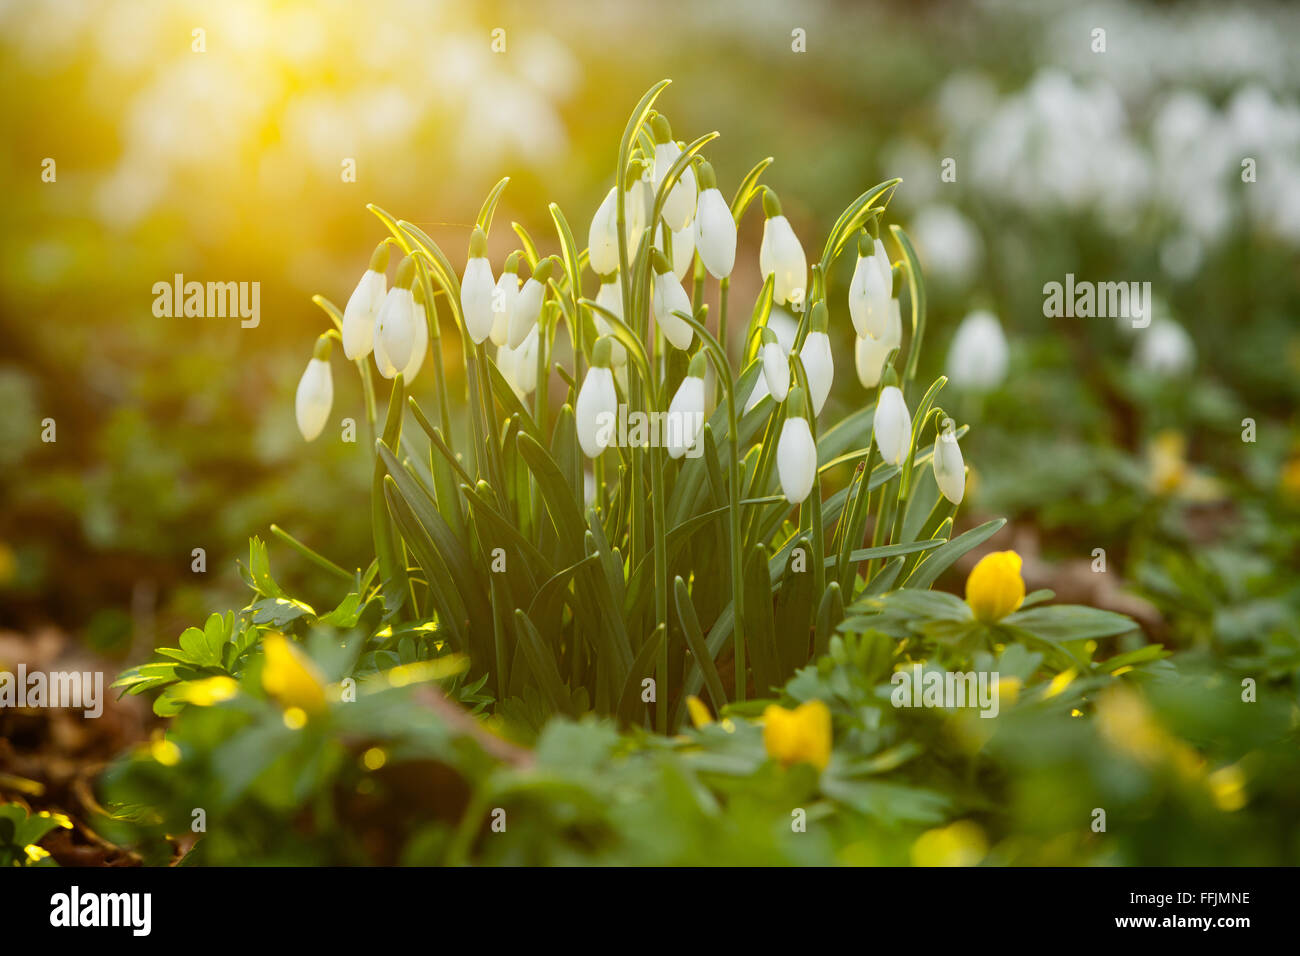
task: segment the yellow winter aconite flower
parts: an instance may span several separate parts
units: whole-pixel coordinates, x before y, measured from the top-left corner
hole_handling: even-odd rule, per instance
[[[911,855],[914,865],[924,867],[974,866],[980,862],[988,852],[988,845],[982,829],[972,821],[957,821],[949,826],[930,830],[920,836],[912,847]]]
[[[188,702],[200,706],[210,706],[232,698],[238,693],[239,685],[234,679],[223,675],[219,675],[190,682],[183,685],[179,695]]]
[[[792,710],[775,705],[768,706],[764,712],[764,743],[768,755],[787,766],[798,763],[809,763],[821,771],[829,763],[832,745],[831,716],[828,707],[820,700],[811,700]]]
[[[984,623],[994,623],[1016,610],[1023,602],[1025,595],[1025,586],[1021,573],[1022,558],[1014,550],[989,553],[977,563],[968,577],[966,587],[966,601],[974,613],[976,619]]]
[[[265,663],[262,673],[262,684],[267,693],[273,697],[287,710],[299,709],[309,716],[323,713],[327,707],[323,680],[310,660],[290,641],[280,634],[268,634],[263,640]]]
[[[686,702],[689,714],[695,728],[700,729],[713,723],[713,719],[706,705],[696,695],[689,695]]]
[[[49,857],[50,853],[38,845],[32,844],[24,847],[24,852],[29,862],[34,864]]]

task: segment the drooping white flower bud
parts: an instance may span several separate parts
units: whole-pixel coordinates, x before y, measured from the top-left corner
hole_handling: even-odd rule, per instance
[[[522,286],[511,310],[509,325],[508,344],[512,349],[518,349],[539,320],[546,293],[547,283],[554,268],[554,259],[548,258],[539,262],[534,273]]]
[[[623,320],[623,308],[620,275],[616,272],[602,277],[602,282],[595,299],[596,304],[607,310],[620,319]],[[594,320],[598,333],[603,336],[611,336],[611,363],[616,369],[627,364],[627,352],[625,346],[613,338],[613,328],[600,312],[594,312]]]
[[[790,390],[786,410],[786,419],[779,438],[776,459],[778,478],[783,493],[788,502],[795,504],[803,502],[811,491],[817,471],[817,452],[806,415],[803,389],[797,386]]]
[[[518,262],[521,255],[517,252],[512,252],[506,261],[503,271],[495,284],[492,303],[493,309],[493,320],[490,335],[492,343],[499,347],[506,344],[508,338],[509,318],[520,289],[520,282],[517,274]]]
[[[598,276],[619,270],[619,260],[617,222],[617,200],[616,187],[611,187],[594,216],[589,231],[589,263]],[[629,164],[624,183],[624,205],[625,227],[629,260],[635,255],[645,223],[645,204],[639,178],[642,168],[642,163],[635,161]]]
[[[671,458],[679,459],[694,445],[704,423],[706,394],[705,385],[706,359],[704,351],[700,350],[692,358],[686,375],[670,402],[667,418],[667,434],[666,447]]]
[[[874,414],[874,437],[883,459],[888,464],[901,465],[910,450],[912,422],[902,392],[896,385],[886,385],[880,390]]]
[[[859,380],[865,388],[874,388],[879,384],[884,364],[890,353],[901,346],[902,325],[901,318],[901,307],[898,299],[891,299],[886,314],[887,318],[884,338],[878,339],[868,336],[857,338],[855,346],[855,366]]]
[[[700,168],[700,193],[694,225],[696,249],[705,268],[716,279],[728,278],[734,269],[737,239],[737,226],[729,206],[717,187],[714,171],[709,163],[703,162]]]
[[[592,362],[578,394],[574,410],[577,435],[583,451],[589,458],[596,458],[612,443],[618,414],[618,398],[610,362],[610,341],[602,336],[592,349]]]
[[[766,217],[759,255],[760,270],[764,279],[769,275],[774,275],[774,303],[802,302],[806,296],[808,267],[805,253],[789,222],[782,213],[780,203],[773,191],[765,188],[763,196],[763,206]]]
[[[679,311],[689,315],[693,314],[690,301],[681,283],[673,273],[665,256],[656,249],[653,253],[654,283],[653,308],[656,322],[670,344],[679,349],[688,350],[694,339],[694,330],[684,321],[672,313]]]
[[[388,292],[376,318],[375,349],[376,366],[384,378],[393,378],[409,364],[414,344],[415,328],[414,302],[412,288],[415,277],[415,263],[413,257],[407,255],[399,266],[394,286]]]
[[[372,255],[368,269],[362,276],[346,304],[342,324],[342,342],[345,356],[353,361],[367,357],[372,351],[376,318],[386,296],[386,273],[389,257],[388,243],[382,241]]]
[[[778,343],[775,333],[764,326],[761,333],[762,339],[760,354],[764,378],[768,393],[778,402],[784,401],[789,390],[790,372],[787,355]]]
[[[995,388],[1006,378],[1009,360],[1009,350],[1006,338],[996,317],[986,310],[977,310],[967,315],[959,325],[950,346],[946,362],[946,375],[955,387],[979,391]]]
[[[849,308],[855,331],[859,337],[870,335],[878,340],[884,338],[892,286],[892,271],[884,254],[882,244],[880,253],[864,252],[872,248],[871,240],[865,233],[859,243],[859,255],[849,289]]]
[[[327,421],[332,406],[333,392],[331,370],[328,362],[331,346],[329,338],[322,335],[317,341],[313,355],[299,382],[295,397],[295,414],[298,427],[305,440],[309,442],[318,437]]]
[[[525,395],[530,394],[538,388],[538,369],[539,327],[534,325],[517,352],[515,369],[519,388],[523,391]]]
[[[697,186],[692,165],[686,165],[677,181],[670,190],[663,209],[663,217],[674,232],[684,230],[691,225],[696,213],[697,195]],[[680,148],[672,139],[670,126],[666,117],[659,113],[652,121],[652,132],[656,142],[654,156],[653,189],[657,193],[669,170],[682,152]]]
[[[828,313],[824,302],[818,301],[813,305],[810,317],[810,330],[800,351],[800,356],[807,377],[814,417],[819,415],[829,394],[834,378],[834,360],[828,333]]]
[[[966,482],[964,460],[950,421],[936,438],[932,460],[934,477],[940,491],[952,504],[960,504],[964,496]]]
[[[468,257],[461,284],[461,309],[469,336],[475,344],[482,343],[491,333],[494,320],[493,309],[493,299],[495,284],[487,254],[487,240],[483,230],[476,227],[471,238]]]
[[[429,331],[428,318],[423,298],[423,286],[418,283],[413,287],[414,317],[411,355],[407,365],[402,371],[404,382],[408,387],[419,373],[429,348]]]

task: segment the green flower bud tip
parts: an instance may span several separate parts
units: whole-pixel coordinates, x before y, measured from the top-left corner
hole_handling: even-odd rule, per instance
[[[325,361],[329,361],[332,347],[332,341],[329,333],[322,333],[316,340],[313,351],[313,358]]]
[[[789,390],[786,401],[786,412],[787,418],[806,418],[805,401],[804,393],[802,387],[796,385]]]
[[[487,254],[487,239],[486,235],[481,228],[476,227],[472,234],[469,246],[469,258],[486,258]]]
[[[661,114],[656,114],[651,122],[651,127],[654,140],[657,143],[667,143],[672,141],[671,127],[666,117]]]
[[[540,284],[544,285],[548,282],[555,267],[555,260],[549,257],[540,261],[534,271],[532,278],[536,280]]]
[[[768,187],[764,187],[763,200],[762,199],[765,218],[771,218],[782,215],[782,208],[779,200],[775,192]]]
[[[662,251],[656,248],[652,253],[653,266],[656,273],[663,274],[671,272],[671,265]]]
[[[768,326],[763,326],[760,331],[760,339],[763,345],[773,344],[777,342],[778,340],[774,332]]]
[[[692,357],[688,367],[687,377],[693,377],[701,379],[705,378],[706,366],[706,355],[704,350],[701,346]]]
[[[812,307],[810,319],[811,327],[812,331],[823,333],[827,332],[828,328],[828,310],[824,301],[818,300]]]
[[[873,241],[879,238],[879,220],[883,214],[882,211],[877,209],[872,211],[871,215],[866,222],[865,227]]]
[[[394,286],[398,288],[410,289],[413,285],[416,268],[413,256],[405,256],[399,265]]]
[[[510,253],[505,262],[504,268],[504,272],[509,273],[517,274],[519,263],[522,253],[517,250]]]
[[[602,336],[596,340],[592,349],[591,356],[591,363],[593,367],[609,368],[612,360],[612,346],[609,336]]]
[[[716,188],[717,184],[716,176],[713,168],[709,162],[705,160],[700,162],[697,177],[700,190],[706,190],[712,188]]]
[[[885,369],[884,373],[879,384],[883,387],[888,387],[890,386],[897,387],[899,383],[898,375],[892,365],[888,365]]]
[[[388,266],[390,255],[389,245],[387,241],[381,241],[375,249],[370,259],[369,270],[374,272],[385,273]]]
[[[863,258],[870,257],[874,252],[874,245],[872,237],[865,229],[860,235],[857,246],[858,250],[858,257]]]

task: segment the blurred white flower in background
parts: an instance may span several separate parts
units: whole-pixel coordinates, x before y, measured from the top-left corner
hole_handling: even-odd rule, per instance
[[[1164,377],[1175,377],[1183,375],[1191,370],[1195,362],[1195,347],[1190,337],[1181,325],[1174,320],[1162,317],[1153,320],[1149,327],[1137,330],[1138,339],[1134,354],[1134,363],[1143,370]]]
[[[958,326],[948,353],[945,372],[954,387],[982,391],[997,387],[1006,378],[1009,362],[1009,347],[1001,326],[995,316],[987,310],[977,310],[967,315]]]
[[[942,202],[924,207],[911,221],[911,235],[923,263],[926,275],[960,286],[969,282],[982,261],[983,253],[983,241],[976,227],[955,207]]]

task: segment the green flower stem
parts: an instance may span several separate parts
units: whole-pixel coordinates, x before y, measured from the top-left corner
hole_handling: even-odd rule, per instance
[[[730,276],[719,280],[719,318],[718,327],[719,331],[718,340],[724,355],[727,355],[728,341],[728,307],[730,283]]]
[[[904,231],[896,225],[890,225],[891,233],[903,252],[903,266],[906,274],[911,302],[912,322],[912,333],[909,339],[908,356],[903,377],[905,383],[915,380],[919,360],[920,350],[926,328],[926,296],[918,259],[911,241]]]
[[[917,410],[918,414],[914,421],[909,450],[900,476],[897,497],[897,508],[891,540],[898,541],[901,536],[907,503],[912,490],[912,477],[919,439],[930,419],[937,414],[942,415],[942,408],[930,408],[933,398],[946,382],[946,377],[941,376],[930,387]]]
[[[740,513],[740,478],[738,418],[735,395],[735,383],[725,349],[707,330],[701,322],[677,312],[676,314],[694,328],[715,365],[720,385],[724,388],[728,423],[729,460],[728,465],[728,513],[732,583],[733,639],[735,670],[734,700],[744,701],[746,697],[746,653],[743,599],[743,570]]]
[[[322,569],[350,583],[354,583],[354,575],[350,573],[303,543],[275,524],[270,524],[271,533],[288,545],[304,557]]]

